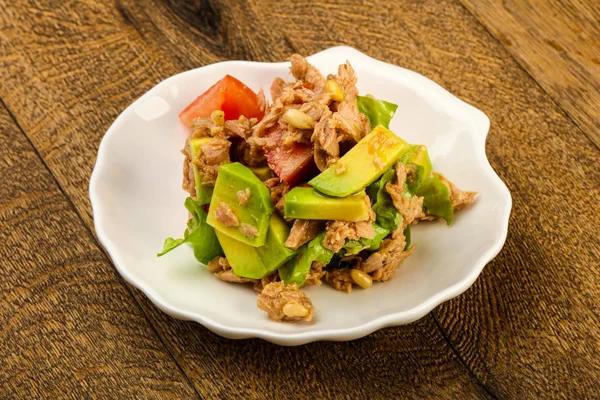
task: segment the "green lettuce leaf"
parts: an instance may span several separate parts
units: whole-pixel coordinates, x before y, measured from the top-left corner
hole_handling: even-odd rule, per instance
[[[341,251],[341,255],[358,254],[362,250],[366,249],[372,251],[378,250],[381,245],[382,240],[390,233],[390,230],[382,227],[376,223],[373,223],[373,227],[375,232],[375,236],[371,239],[363,238],[346,242]]]
[[[426,178],[430,176],[432,169],[432,164],[428,152],[427,147],[423,145],[411,145],[407,152],[402,155],[401,160],[405,164],[414,166],[416,170],[416,176],[406,184],[408,189],[414,195]]]
[[[411,225],[407,225],[403,233],[405,237],[406,242],[405,249],[403,250],[408,250],[411,244]]]
[[[300,247],[297,254],[292,259],[279,269],[279,276],[285,284],[296,283],[299,287],[303,284],[307,277],[313,262],[318,261],[327,265],[333,256],[333,252],[322,245],[322,241],[325,235],[325,231],[308,243]]]
[[[162,252],[157,254],[159,257],[169,252],[184,243],[188,243],[192,246],[195,257],[201,263],[206,264],[215,257],[224,254],[219,243],[213,228],[206,223],[207,214],[199,202],[189,197],[185,201],[184,205],[191,215],[184,233],[184,238],[177,239],[169,238],[165,240]]]
[[[381,125],[388,129],[389,129],[389,124],[395,113],[398,106],[395,104],[365,96],[357,96],[357,106],[359,111],[365,115],[370,122],[371,128]]]
[[[391,168],[385,172],[381,178],[370,186],[367,190],[373,205],[372,208],[376,215],[376,223],[383,228],[392,231],[398,227],[402,221],[402,216],[394,206],[390,195],[385,190],[385,185],[395,178],[395,168]]]
[[[423,205],[425,212],[429,215],[441,217],[446,221],[448,225],[452,222],[454,211],[448,188],[439,178],[438,174],[434,173],[431,177],[426,178],[415,194],[424,198]]]

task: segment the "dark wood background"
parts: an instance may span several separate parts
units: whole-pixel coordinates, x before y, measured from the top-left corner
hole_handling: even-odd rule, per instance
[[[600,2],[583,0],[537,1],[464,0],[384,1],[327,1],[147,0],[100,1],[0,0],[0,369],[0,398],[316,398],[600,398]],[[288,349],[258,340],[233,341],[221,338],[195,323],[176,320],[157,310],[142,294],[122,280],[95,238],[87,187],[100,140],[111,123],[126,106],[158,82],[178,72],[226,59],[281,61],[295,51],[307,55],[338,44],[350,45],[374,57],[423,73],[490,116],[492,125],[486,148],[490,162],[512,192],[514,205],[505,249],[485,269],[471,289],[411,325],[385,329],[350,343],[321,342]]]

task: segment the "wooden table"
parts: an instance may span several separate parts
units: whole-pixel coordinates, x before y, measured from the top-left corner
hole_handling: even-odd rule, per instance
[[[350,1],[335,5],[329,2],[208,0],[82,1],[0,0],[0,268],[0,398],[72,397],[133,398],[446,398],[599,398],[600,389],[600,2],[581,0],[502,2],[498,0]],[[198,324],[176,320],[157,310],[141,293],[124,282],[95,238],[87,187],[99,143],[108,126],[125,107],[158,82],[179,72],[226,59],[281,61],[296,51],[307,55],[340,43],[350,45],[372,56],[423,73],[490,116],[492,125],[486,148],[491,164],[512,191],[514,205],[505,249],[487,267],[470,290],[411,325],[386,329],[350,343],[316,343],[288,349],[258,340],[233,341],[219,337]]]

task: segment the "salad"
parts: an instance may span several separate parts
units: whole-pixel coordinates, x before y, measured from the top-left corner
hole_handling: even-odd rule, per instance
[[[355,288],[369,289],[375,282],[384,282],[393,278],[398,267],[417,247],[411,243],[411,224],[441,219],[450,225],[455,212],[473,201],[477,193],[462,191],[441,174],[433,171],[426,146],[408,143],[388,129],[398,105],[369,96],[360,96],[356,86],[357,78],[349,62],[340,65],[336,75],[325,76],[300,55],[290,57],[293,83],[276,77],[270,88],[272,103],[268,103],[262,90],[256,93],[234,77],[227,75],[202,94],[180,113],[179,118],[190,131],[184,147],[183,188],[190,193],[184,204],[190,215],[182,238],[165,240],[161,256],[185,243],[192,247],[197,260],[202,263],[221,281],[251,285],[258,293],[257,306],[275,321],[310,321],[314,314],[313,303],[300,288],[325,282],[335,289],[349,293]]]

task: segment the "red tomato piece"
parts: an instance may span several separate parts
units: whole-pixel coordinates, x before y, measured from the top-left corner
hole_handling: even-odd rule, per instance
[[[225,120],[236,120],[242,115],[248,118],[257,118],[259,121],[264,115],[258,95],[240,81],[227,74],[224,78],[217,82],[185,108],[179,115],[181,122],[188,127],[190,127],[194,119],[199,117],[208,118],[214,110],[223,110],[225,115]]]
[[[275,141],[276,145],[272,147],[265,147],[265,154],[269,167],[285,182],[290,185],[294,185],[305,177],[314,167],[313,148],[309,145],[296,143],[284,149],[281,138],[282,134],[281,129],[277,129],[267,135],[271,139]]]

